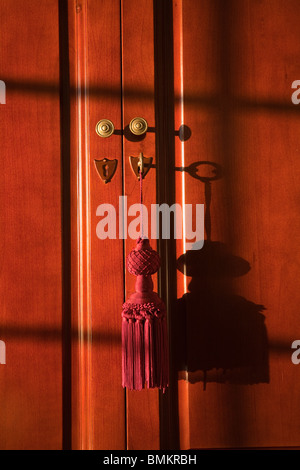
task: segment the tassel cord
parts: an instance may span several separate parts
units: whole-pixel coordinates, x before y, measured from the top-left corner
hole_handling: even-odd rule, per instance
[[[139,168],[140,179],[139,177],[140,183],[140,198],[141,216],[141,237],[143,240],[144,236],[143,218],[143,175],[140,169]]]

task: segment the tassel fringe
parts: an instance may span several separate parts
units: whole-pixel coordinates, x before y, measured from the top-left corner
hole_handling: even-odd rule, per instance
[[[162,301],[159,305],[153,303],[139,304],[132,304],[127,302],[123,304],[122,319],[122,386],[132,390],[141,390],[146,387],[151,388],[157,387],[165,391],[168,385],[169,370],[168,369],[168,356],[167,327],[165,307]]]

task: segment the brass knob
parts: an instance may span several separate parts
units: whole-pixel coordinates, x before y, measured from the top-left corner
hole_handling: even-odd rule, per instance
[[[137,118],[132,119],[129,125],[129,128],[132,133],[136,135],[140,135],[145,134],[148,128],[148,124],[147,121],[143,118],[139,117],[135,117]]]
[[[106,119],[102,119],[96,124],[96,128],[95,129],[97,134],[101,137],[108,137],[112,135],[114,131],[114,126],[112,122],[110,120]]]

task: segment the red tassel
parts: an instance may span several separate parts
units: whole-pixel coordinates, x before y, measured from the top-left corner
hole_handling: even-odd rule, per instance
[[[123,388],[127,382],[127,377],[125,376],[127,372],[127,359],[128,355],[127,351],[128,333],[128,323],[127,319],[123,316],[122,327],[122,384]]]
[[[129,255],[127,261],[128,270],[133,274],[137,275],[136,290],[124,304],[122,314],[122,385],[132,390],[142,390],[146,385],[149,389],[157,387],[165,390],[169,382],[167,327],[165,305],[153,289],[152,274],[158,270],[160,262],[158,253],[151,248],[147,239],[139,239],[136,247]]]
[[[144,341],[143,322],[141,318],[136,318],[135,325],[135,344],[134,367],[134,388],[140,391],[143,387],[143,384],[145,380],[145,367],[143,359],[144,351]]]

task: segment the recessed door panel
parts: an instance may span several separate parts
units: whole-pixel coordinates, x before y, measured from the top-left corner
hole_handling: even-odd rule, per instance
[[[18,0],[13,2],[2,2],[0,9],[1,24],[0,43],[1,78],[6,84],[6,104],[0,104],[1,161],[2,165],[0,190],[1,208],[1,226],[0,339],[6,343],[6,364],[0,365],[0,399],[1,405],[0,428],[0,449],[58,449],[62,448],[63,398],[62,335],[63,315],[62,292],[62,245],[60,108],[58,3],[53,0],[47,2],[31,1],[30,8]]]
[[[173,2],[174,10],[175,75],[175,87],[181,98],[176,109],[177,126],[183,121],[191,130],[190,138],[176,147],[176,165],[186,167],[198,161],[197,173],[187,171],[177,177],[177,199],[185,203],[205,203],[205,241],[203,249],[183,256],[184,248],[179,242],[177,257],[181,261],[178,276],[178,322],[185,327],[184,365],[178,364],[179,422],[181,448],[299,446],[298,368],[291,361],[291,345],[297,335],[299,255],[296,247],[299,243],[298,190],[295,181],[300,170],[297,158],[298,135],[297,131],[298,119],[295,107],[291,102],[291,85],[299,74],[296,57],[299,53],[298,26],[300,11],[298,2],[204,1]]]

